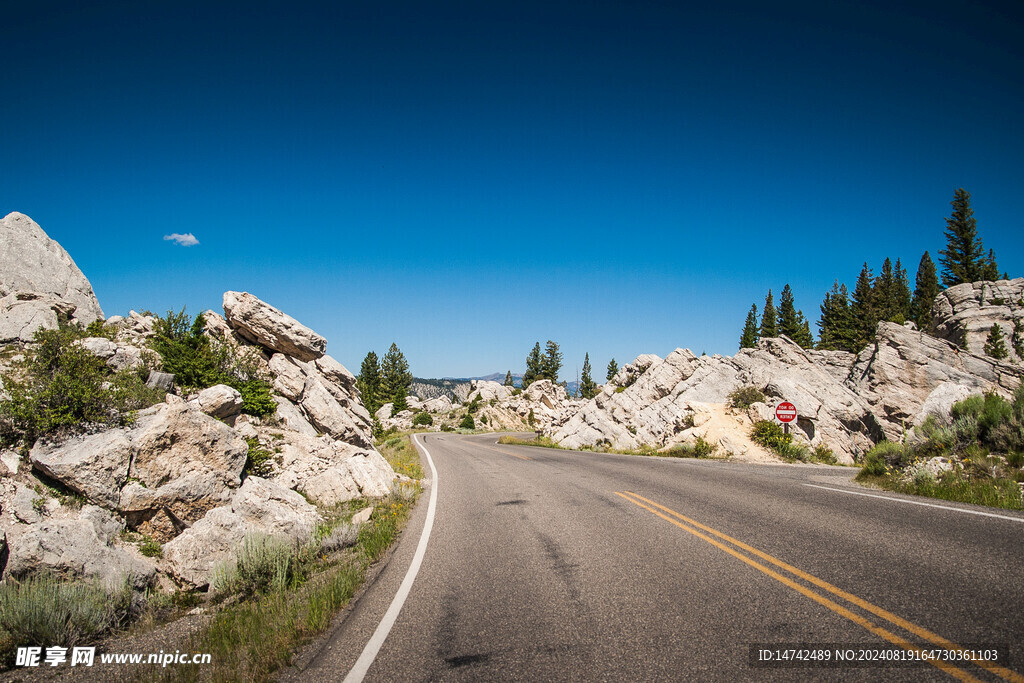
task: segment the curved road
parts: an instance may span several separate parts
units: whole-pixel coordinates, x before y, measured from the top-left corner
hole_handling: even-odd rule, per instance
[[[365,681],[518,680],[1015,680],[1024,669],[1024,514],[865,490],[851,483],[853,469],[816,466],[760,466],[711,461],[592,454],[496,444],[496,436],[420,435],[436,466],[438,499],[432,533],[411,592],[365,677]],[[393,556],[376,580],[326,638],[301,655],[288,678],[342,681],[349,672],[399,589],[421,537],[427,506],[424,495]],[[949,647],[999,652],[997,662],[949,661]],[[767,666],[756,661],[761,650],[805,659]],[[878,657],[933,657],[932,662],[878,662]],[[875,661],[836,661],[841,655]]]

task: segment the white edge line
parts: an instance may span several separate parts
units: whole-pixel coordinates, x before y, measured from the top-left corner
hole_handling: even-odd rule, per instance
[[[947,510],[969,514],[990,517],[1024,523],[1024,518],[1003,515],[924,502],[866,493],[805,483],[804,486],[812,487],[831,491],[874,498]]]
[[[394,625],[414,582],[423,560],[434,520],[436,508],[438,484],[438,475],[433,461],[425,445],[419,443],[415,434],[412,438],[417,447],[421,449],[426,456],[432,474],[431,490],[425,523],[410,566],[405,577],[387,611],[354,665],[345,678],[343,683],[358,683],[362,681],[371,666]]]

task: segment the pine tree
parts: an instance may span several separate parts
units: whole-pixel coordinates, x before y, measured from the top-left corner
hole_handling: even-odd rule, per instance
[[[559,345],[551,340],[546,341],[545,353],[542,360],[542,368],[541,377],[549,379],[554,383],[558,383],[558,374],[562,366],[563,354],[559,349]]]
[[[504,386],[510,387],[514,387],[514,381],[513,376],[510,370],[508,370],[504,382]]]
[[[778,330],[780,334],[785,336],[798,343],[802,336],[802,313],[798,316],[794,303],[794,298],[792,290],[788,282],[782,291],[780,298],[780,303],[778,311]]]
[[[537,342],[527,357],[526,362],[526,367],[522,381],[522,388],[526,388],[534,381],[541,378],[543,370],[543,361],[539,342]]]
[[[382,402],[392,401],[394,414],[407,408],[406,396],[414,378],[409,370],[409,365],[404,355],[399,349],[396,344],[392,343],[381,364],[381,380],[382,394],[381,398]]]
[[[849,295],[845,284],[840,285],[836,279],[831,290],[827,292],[820,307],[821,315],[819,322],[820,335],[817,349],[855,351],[853,321],[849,306]]]
[[[778,314],[773,302],[773,297],[771,289],[769,289],[762,314],[762,318],[759,333],[760,338],[764,338],[777,337],[779,333],[778,326]]]
[[[814,348],[815,344],[813,335],[810,329],[809,323],[803,316],[802,311],[798,311],[798,319],[800,323],[800,331],[798,337],[795,341],[804,349],[809,349]]]
[[[370,351],[363,360],[360,369],[360,373],[357,379],[357,387],[364,406],[372,416],[381,406],[381,382],[380,365],[376,352]]]
[[[970,203],[970,194],[962,188],[958,188],[951,203],[953,210],[951,217],[946,219],[947,226],[944,232],[947,242],[946,248],[940,251],[940,262],[943,267],[942,280],[944,285],[948,287],[967,282],[975,282],[982,278],[984,262],[984,250],[982,242],[978,236],[976,223]]]
[[[589,353],[586,352],[579,382],[579,391],[582,397],[589,400],[597,394],[597,386],[591,376],[592,370],[589,358]]]
[[[751,306],[746,319],[739,343],[739,348],[754,348],[758,340],[757,311],[756,303]]]
[[[990,330],[984,346],[984,353],[992,358],[1000,360],[1008,358],[1008,351],[1006,347],[1004,335],[999,324],[993,324]]]
[[[862,349],[874,338],[879,319],[874,294],[873,279],[871,271],[865,262],[859,275],[855,289],[851,299],[850,309],[852,325],[851,345],[854,352],[858,352]]]
[[[1011,340],[1013,348],[1018,360],[1024,360],[1024,324],[1020,318],[1014,320],[1014,325]]]
[[[985,258],[982,266],[981,279],[988,281],[994,281],[1007,278],[1001,278],[993,250],[991,248]]]
[[[909,285],[907,269],[902,265],[901,260],[897,258],[895,269],[895,288],[894,297],[897,307],[897,318],[895,321],[901,324],[909,320],[911,315],[912,297]]]
[[[618,364],[614,358],[612,358],[609,363],[607,367],[606,380],[610,382],[618,372],[619,368]]]
[[[930,257],[929,252],[925,251],[920,261],[917,272],[911,308],[911,318],[917,325],[920,330],[928,330],[931,326],[932,316],[931,311],[935,299],[941,291],[935,265]]]

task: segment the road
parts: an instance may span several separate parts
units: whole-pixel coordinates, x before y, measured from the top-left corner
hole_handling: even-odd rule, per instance
[[[1024,671],[1024,514],[869,491],[850,482],[855,470],[837,467],[748,465],[725,462],[580,453],[496,444],[496,436],[420,435],[437,468],[437,506],[422,563],[393,626],[366,672],[367,681],[498,680],[1024,680],[1016,671]],[[350,672],[405,579],[427,518],[427,496],[423,496],[391,559],[376,580],[325,639],[300,657],[291,677],[304,680],[342,680]],[[953,646],[999,650],[996,664],[937,660],[907,664],[835,662],[839,655],[872,656],[884,647],[904,657]],[[759,650],[808,650],[831,660],[772,668],[755,661]]]

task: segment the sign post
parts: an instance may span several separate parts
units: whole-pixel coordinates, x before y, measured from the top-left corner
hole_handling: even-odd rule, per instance
[[[794,404],[785,400],[777,405],[775,413],[776,419],[783,423],[785,434],[789,434],[789,424],[797,419],[797,410]]]

